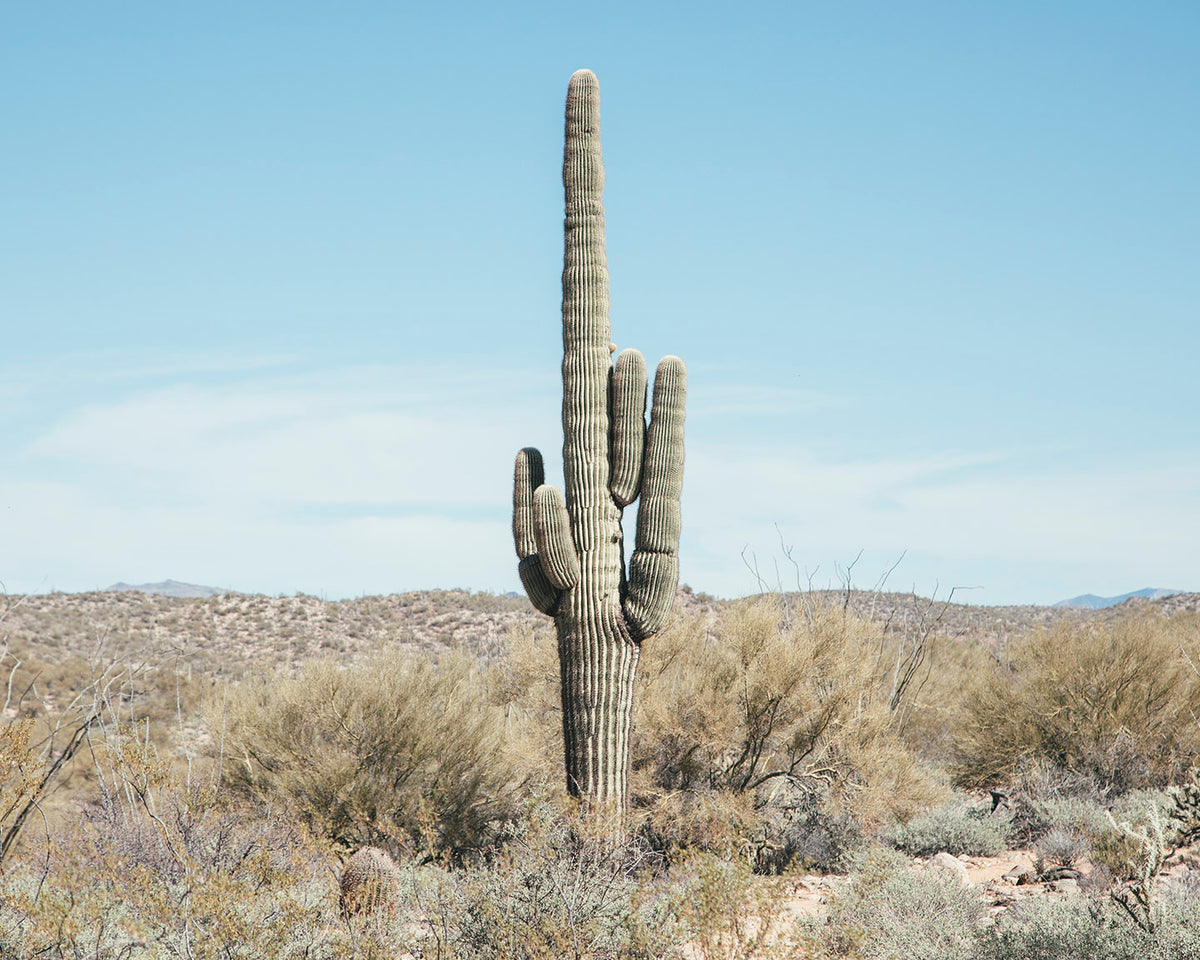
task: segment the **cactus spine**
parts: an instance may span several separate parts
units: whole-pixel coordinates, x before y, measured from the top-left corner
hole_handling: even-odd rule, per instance
[[[399,870],[392,858],[384,851],[376,847],[368,846],[359,849],[346,863],[340,881],[339,910],[344,921],[355,915],[370,917],[390,917],[395,913],[398,902],[400,883]]]
[[[604,182],[599,129],[599,87],[594,73],[583,69],[572,76],[567,95],[563,175],[565,202],[562,324],[564,350],[562,419],[565,493],[545,483],[542,456],[534,447],[519,451],[515,464],[513,527],[520,577],[534,606],[555,619],[559,652],[566,774],[569,792],[620,817],[628,798],[629,732],[640,643],[665,625],[677,587],[686,371],[679,357],[665,356],[656,370],[649,426],[646,422],[646,364],[640,352],[627,348],[612,361],[602,195]],[[626,576],[621,520],[623,509],[640,497],[635,544]]]

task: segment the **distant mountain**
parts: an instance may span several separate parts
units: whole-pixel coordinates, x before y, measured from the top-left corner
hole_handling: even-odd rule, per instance
[[[228,589],[212,587],[181,582],[169,579],[161,582],[134,585],[120,582],[105,588],[103,592],[133,592],[179,598],[203,598],[236,592]]]
[[[1180,590],[1164,588],[1145,588],[1140,590],[1113,597],[1102,597],[1092,594],[1082,595],[1055,603],[1054,607],[1101,609],[1118,605],[1128,600],[1136,598],[1156,600],[1186,592]]]

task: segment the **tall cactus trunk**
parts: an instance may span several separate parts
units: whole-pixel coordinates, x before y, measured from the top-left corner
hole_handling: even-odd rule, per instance
[[[617,603],[610,606],[602,596],[600,604],[593,604],[583,589],[575,589],[554,618],[558,635],[565,760],[568,789],[575,796],[586,798],[606,811],[620,815],[628,799],[629,740],[639,647],[626,630]]]
[[[645,421],[646,369],[641,353],[627,349],[612,361],[602,198],[604,182],[599,129],[599,91],[595,76],[585,69],[572,76],[567,97],[563,177],[565,197],[563,296],[563,458],[566,495],[545,483],[541,453],[530,447],[518,453],[514,477],[514,536],[521,578],[535,607],[554,617],[558,637],[567,786],[571,793],[619,818],[628,800],[629,737],[640,644],[665,624],[678,582],[679,501],[682,481],[685,369],[678,357],[663,358],[656,372],[649,429]],[[636,542],[626,577],[621,519],[623,509],[640,496]]]

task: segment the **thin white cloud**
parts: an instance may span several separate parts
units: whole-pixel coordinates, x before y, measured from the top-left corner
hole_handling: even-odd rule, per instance
[[[36,362],[8,363],[0,372],[0,399],[7,401],[43,396],[50,392],[87,390],[104,385],[126,387],[131,383],[168,380],[206,375],[240,375],[285,367],[296,362],[296,357],[288,354],[256,354],[236,355],[216,351],[166,355],[148,351],[116,349],[62,354]]]
[[[188,385],[141,393],[117,402],[92,405],[71,414],[42,433],[13,459],[25,469],[86,475],[98,487],[139,491],[161,502],[257,505],[279,509],[317,504],[443,503],[480,506],[496,503],[495,472],[508,472],[530,414],[516,411],[529,397],[510,395],[505,377],[469,377],[447,372],[373,368],[304,377],[260,378],[233,385]]]
[[[541,445],[552,482],[559,473],[558,385],[554,376],[478,367],[354,367],[308,373],[266,364],[212,381],[134,388],[117,397],[92,396],[49,423],[27,426],[28,441],[8,445],[0,462],[0,577],[10,590],[81,589],[116,581],[173,577],[272,593],[300,589],[337,595],[441,586],[517,589],[507,518],[513,456],[521,445]],[[823,459],[774,439],[722,441],[701,433],[689,439],[684,501],[683,574],[696,588],[733,596],[756,588],[740,557],[747,545],[768,569],[780,558],[780,530],[802,569],[831,571],[866,547],[871,559],[855,574],[868,584],[904,551],[908,556],[898,576],[919,585],[984,583],[986,602],[1056,599],[1117,580],[1117,588],[1200,586],[1194,532],[1200,529],[1200,451],[1176,453],[1175,458],[1065,469],[1030,451],[935,452],[899,458]],[[707,394],[708,411],[810,403],[800,393],[731,386]]]
[[[358,517],[327,520],[299,520],[256,512],[253,508],[237,511],[175,505],[119,504],[76,485],[0,482],[0,530],[10,550],[1,579],[10,593],[99,588],[116,581],[157,581],[165,577],[267,593],[311,592],[332,597],[436,587],[500,588],[506,585],[501,574],[513,559],[507,520],[461,520],[444,516]]]
[[[10,590],[95,587],[120,579],[175,577],[271,592],[305,589],[339,594],[444,585],[504,588],[515,585],[507,518],[513,457],[520,446],[557,437],[557,400],[531,393],[531,379],[512,374],[452,369],[374,367],[299,374],[263,371],[228,384],[198,383],[148,390],[73,410],[0,460],[0,537],[7,554],[0,576]]]
[[[860,547],[869,550],[877,567],[858,571],[868,584],[896,557],[907,554],[899,576],[913,578],[927,591],[937,584],[984,584],[988,603],[1053,598],[1077,580],[1102,576],[1142,586],[1200,586],[1200,562],[1194,549],[1194,532],[1200,529],[1200,453],[1177,454],[1170,462],[1112,465],[1084,470],[1053,468],[991,453],[942,455],[896,459],[823,462],[798,453],[765,455],[751,448],[714,446],[690,450],[685,488],[685,531],[694,556],[687,574],[710,588],[738,594],[755,588],[752,574],[728,561],[748,546],[771,570],[781,555],[780,530],[802,568],[830,571],[852,559]]]

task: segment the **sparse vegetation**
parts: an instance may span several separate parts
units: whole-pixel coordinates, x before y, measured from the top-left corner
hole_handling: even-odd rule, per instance
[[[31,814],[0,873],[0,957],[444,957],[1024,957],[1198,955],[1191,875],[1178,845],[1195,841],[1200,789],[1185,775],[1193,720],[1179,707],[1172,753],[1114,734],[1140,779],[1116,778],[1110,766],[1062,758],[1104,756],[1101,719],[1079,725],[1082,750],[1045,754],[1035,738],[992,782],[1003,794],[994,813],[988,793],[946,795],[949,778],[978,783],[958,765],[979,729],[979,692],[1006,681],[1029,716],[1064,702],[1033,697],[1059,674],[1021,652],[1044,636],[1015,641],[996,663],[979,641],[939,639],[929,680],[910,684],[902,711],[891,702],[900,638],[861,604],[826,603],[819,597],[699,603],[693,594],[645,654],[634,733],[631,838],[621,843],[577,819],[562,794],[559,742],[561,723],[552,635],[526,612],[501,631],[498,620],[481,621],[473,638],[447,632],[440,644],[391,643],[365,627],[355,652],[278,668],[285,638],[268,639],[260,664],[239,681],[217,665],[160,652],[95,695],[101,711],[77,754],[58,771],[59,790]],[[27,789],[28,756],[60,709],[104,673],[105,651],[134,648],[100,623],[88,630],[109,639],[89,656],[52,658],[11,637],[9,657],[21,660],[0,738],[4,811]],[[1172,676],[1187,688],[1195,622],[1186,612],[1158,618],[1147,604],[1128,630],[1120,618],[1056,629],[1061,655],[1105,685],[1110,664],[1070,650],[1111,629],[1147,658],[1128,656],[1128,684],[1153,696],[1142,704],[1187,704],[1183,694],[1141,681],[1138,663],[1181,666]],[[1003,843],[1026,845],[1032,878],[1083,875],[1077,894],[1041,892],[1045,883],[1013,888],[1017,901],[985,919],[979,894],[949,872],[908,859],[940,852],[985,858]],[[369,842],[388,849],[400,861],[397,913],[373,917],[339,909],[341,864]],[[302,603],[314,624],[329,624],[329,606],[309,598],[240,598],[223,619],[231,635],[275,620],[269,608]],[[811,872],[839,872],[818,915],[796,921],[787,906]],[[425,610],[431,624],[465,622],[440,596],[356,602],[360,609]],[[960,753],[922,749],[937,715],[941,733]],[[1018,728],[1055,730],[1057,714]]]
[[[881,838],[897,849],[912,856],[925,857],[944,851],[953,855],[993,856],[1005,849],[1009,824],[1005,819],[992,816],[986,807],[968,807],[960,800],[930,812],[921,814],[904,823],[894,824],[881,832]]]
[[[869,622],[838,609],[814,608],[807,617],[788,617],[773,597],[735,603],[714,617],[680,618],[644,652],[642,689],[633,745],[636,794],[652,831],[677,846],[748,852],[757,868],[780,869],[797,856],[809,863],[845,868],[860,829],[908,815],[940,797],[945,789],[936,775],[921,767],[897,730],[888,695],[889,674],[876,656],[884,638]]]
[[[295,677],[249,680],[234,689],[209,720],[211,728],[224,733],[214,741],[225,781],[234,792],[256,802],[291,805],[311,831],[349,850],[376,845],[392,851],[447,852],[462,858],[492,843],[498,829],[513,816],[523,772],[502,738],[503,717],[486,701],[480,665],[451,652],[440,658],[389,651],[347,668],[326,660],[309,662]]]
[[[829,923],[824,934],[838,955],[861,957],[871,960],[903,957],[915,960],[968,960],[974,955],[975,933],[983,910],[977,896],[956,878],[940,870],[911,871],[902,859],[878,850],[870,857],[848,891],[831,903]]]
[[[1194,616],[1180,616],[1167,620],[1146,612],[1132,612],[1112,622],[1079,626],[1061,625],[1031,634],[1011,646],[996,669],[978,678],[968,698],[966,718],[957,738],[957,776],[961,783],[984,786],[1015,781],[1030,764],[1041,764],[1089,779],[1104,796],[1115,796],[1136,788],[1162,786],[1180,779],[1200,751],[1200,676],[1193,667],[1200,651],[1200,629]]]

